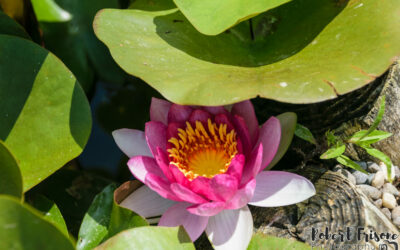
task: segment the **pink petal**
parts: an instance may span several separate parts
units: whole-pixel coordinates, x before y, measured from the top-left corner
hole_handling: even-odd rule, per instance
[[[234,127],[232,123],[231,122],[230,118],[227,116],[230,114],[219,114],[214,117],[214,122],[218,125],[222,124],[226,124],[227,126],[227,131],[231,131]]]
[[[166,125],[167,125],[168,119],[168,112],[172,104],[169,102],[168,101],[156,98],[153,97],[151,102],[150,111],[150,120],[153,121],[157,121],[161,122]]]
[[[266,121],[262,126],[260,129],[258,144],[261,143],[263,146],[263,158],[260,171],[264,169],[273,159],[279,147],[281,134],[281,128],[280,123],[278,119],[274,117],[272,117]]]
[[[191,124],[195,124],[196,121],[199,121],[203,123],[203,125],[205,124],[209,121],[207,120],[212,118],[210,114],[210,113],[207,112],[203,110],[197,109],[190,114],[189,121]]]
[[[145,185],[146,185],[151,189],[156,192],[161,196],[167,199],[173,200],[176,201],[182,201],[178,198],[177,198],[170,188],[170,184],[167,179],[161,177],[151,173],[148,173],[145,178]]]
[[[234,177],[238,180],[240,181],[242,176],[243,168],[245,163],[245,159],[244,155],[240,154],[237,154],[232,160],[230,164],[226,173],[227,174]]]
[[[218,200],[218,198],[216,196],[216,195],[210,186],[210,183],[211,179],[205,177],[199,176],[190,182],[190,189],[206,198],[210,200]]]
[[[222,106],[207,106],[203,107],[204,110],[214,115],[222,114],[226,114],[229,112]]]
[[[143,131],[133,129],[129,129],[123,128],[125,129],[121,129],[113,131],[112,134],[115,141],[119,148],[129,157],[138,156],[136,155],[152,156],[151,152],[146,142],[145,135]]]
[[[189,117],[193,110],[190,106],[179,105],[177,104],[172,104],[169,110],[168,115],[168,123],[174,122],[177,123],[185,123],[189,118]]]
[[[145,218],[159,216],[169,209],[172,205],[176,204],[176,202],[163,198],[158,194],[144,185],[136,190],[124,199],[119,205],[123,207],[131,210],[135,212],[141,216]]]
[[[190,183],[189,181],[181,171],[175,165],[171,164],[170,163],[169,168],[170,170],[176,181],[176,182],[188,187],[189,185],[190,187]]]
[[[169,139],[173,137],[178,138],[178,130],[179,128],[184,129],[185,127],[184,123],[170,123],[168,124],[167,133],[167,139]]]
[[[169,161],[167,153],[161,149],[157,147],[157,152],[155,156],[154,155],[156,162],[161,170],[170,182],[175,182],[175,179],[171,172],[169,168]]]
[[[227,202],[225,206],[225,209],[237,209],[241,208],[251,201],[252,197],[253,197],[256,185],[256,180],[252,178],[247,184],[237,191],[233,197],[228,201]]]
[[[238,137],[240,138],[245,156],[248,156],[250,153],[252,149],[252,145],[249,132],[244,120],[242,117],[235,115],[233,118],[233,124],[237,133]]]
[[[234,115],[238,115],[242,117],[244,119],[247,126],[249,130],[250,135],[253,146],[256,142],[258,137],[259,129],[259,124],[257,118],[255,114],[254,108],[250,100],[246,100],[235,104],[233,105],[231,113]]]
[[[185,229],[192,241],[195,241],[202,233],[206,227],[208,222],[208,217],[204,216],[199,216],[189,213],[186,209],[189,204],[185,203],[178,203],[171,207],[164,213],[159,222],[158,226],[174,227],[182,225]]]
[[[246,249],[252,237],[253,233],[253,221],[251,213],[248,207],[247,206],[236,210],[225,210],[215,216],[211,217],[206,228],[206,233],[212,245],[215,250],[239,250]]]
[[[199,204],[208,202],[207,200],[195,193],[189,189],[178,183],[172,183],[170,187],[171,189],[177,197],[183,201],[185,201],[194,204]]]
[[[239,183],[238,179],[232,176],[225,174],[218,174],[211,179],[210,184],[212,191],[218,199],[218,201],[225,201],[230,199],[236,192],[238,188]]]
[[[146,156],[135,156],[130,159],[127,164],[131,172],[137,179],[143,183],[144,183],[145,179],[145,176],[149,173],[150,173],[154,174],[163,178],[164,174],[159,167],[154,159],[150,157]]]
[[[205,203],[197,205],[193,205],[193,206],[187,208],[187,212],[188,211],[193,214],[201,216],[213,216],[217,214],[223,210],[225,205],[225,202],[208,202],[210,203]]]
[[[167,143],[166,134],[167,126],[160,122],[155,121],[151,121],[146,123],[145,128],[145,134],[147,143],[153,155],[157,154],[157,147],[158,147],[163,150],[166,150]]]
[[[264,145],[260,144],[254,148],[247,161],[243,169],[242,177],[240,185],[244,185],[245,184],[251,179],[255,178],[256,175],[260,172],[263,156],[263,146]]]
[[[305,200],[316,194],[314,186],[309,180],[301,176],[291,173],[280,171],[263,171],[256,176],[256,186],[253,198],[249,204],[256,206],[267,207],[274,207],[291,205]]]

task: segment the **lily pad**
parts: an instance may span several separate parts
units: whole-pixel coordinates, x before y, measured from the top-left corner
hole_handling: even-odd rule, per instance
[[[28,206],[20,204],[20,201],[11,197],[0,195],[0,249],[13,249],[17,250],[21,249],[48,249],[73,250],[73,244],[55,225],[42,218],[41,214]]]
[[[0,194],[5,194],[15,196],[21,199],[22,195],[22,179],[20,170],[17,162],[11,152],[7,148],[5,144],[0,140],[0,180],[1,178],[0,186]]]
[[[122,231],[126,229],[143,226],[147,226],[148,224],[145,219],[131,211],[118,205],[114,201],[114,190],[118,187],[114,184],[109,184],[102,192],[97,195],[85,216],[79,231],[78,242],[76,248],[78,250],[92,249],[104,241]]]
[[[211,0],[174,0],[175,3],[180,10],[199,32],[208,35],[216,35],[242,21],[250,18],[268,10],[290,1],[291,0],[217,0],[219,1]]]
[[[282,238],[275,237],[267,235],[264,235],[257,233],[255,234],[254,234],[250,243],[248,247],[248,250],[256,250],[261,249],[265,250],[286,249],[306,250],[313,249],[308,245],[299,241]]]
[[[26,191],[33,187],[82,152],[89,136],[91,125],[91,115],[87,99],[81,87],[73,75],[58,58],[34,43],[24,39],[0,34],[0,47],[2,48],[0,56],[0,105],[0,116],[2,120],[0,124],[0,139],[4,141],[19,163],[23,181],[23,190]]]
[[[224,105],[259,96],[289,103],[312,103],[334,98],[366,85],[384,72],[400,52],[400,14],[400,3],[396,0],[391,0],[382,2],[366,0],[351,1],[311,0],[294,0],[255,17],[253,21],[254,39],[251,39],[248,22],[242,22],[231,29],[217,36],[207,36],[198,32],[178,9],[155,11],[106,9],[100,12],[95,19],[94,24],[96,34],[109,48],[114,59],[125,71],[142,79],[156,89],[169,100],[181,104],[206,105]]]
[[[195,250],[194,246],[189,237],[183,228],[184,227],[164,227],[147,226],[143,227],[139,227],[124,231],[111,238],[104,243],[95,249],[104,250],[108,249],[117,250],[135,249],[152,250],[177,249],[184,250]]]
[[[29,35],[26,32],[22,26],[16,22],[11,18],[3,12],[0,9],[0,34],[3,34],[17,36],[28,39],[30,39]]]

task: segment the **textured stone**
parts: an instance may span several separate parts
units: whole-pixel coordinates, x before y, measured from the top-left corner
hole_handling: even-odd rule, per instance
[[[359,185],[359,184],[363,184],[367,183],[368,179],[368,175],[359,171],[354,171],[352,175],[354,176],[356,180],[356,184]]]
[[[382,206],[382,199],[377,199],[379,200],[374,201],[374,204],[379,208],[383,207]]]
[[[391,219],[391,213],[389,209],[385,207],[386,208],[382,208],[381,210],[386,217],[390,219]]]
[[[367,170],[368,164],[367,166],[367,162],[361,161],[356,161],[356,162],[362,169]]]
[[[376,188],[368,185],[363,184],[361,185],[357,185],[357,189],[358,187],[364,194],[373,199],[376,200],[380,198],[382,194],[382,192]]]
[[[380,165],[382,172],[383,170],[385,180],[388,181],[389,181],[388,169],[385,163],[382,162],[378,165]],[[395,176],[395,172],[393,168],[391,170],[391,180],[394,180]]]
[[[387,208],[392,209],[396,207],[397,203],[395,198],[393,194],[387,193],[383,193],[382,198],[382,205]]]
[[[386,183],[383,185],[382,192],[385,192],[393,194],[394,196],[398,196],[400,193],[398,189],[393,185],[390,183]]]
[[[385,177],[383,171],[378,171],[375,175],[373,179],[371,184],[372,184],[373,187],[380,188],[382,187],[385,181]]]
[[[395,178],[400,178],[400,170],[398,166],[393,166],[395,175]]]
[[[393,224],[399,227],[400,227],[400,217],[397,218],[393,220]]]
[[[380,169],[379,165],[374,162],[369,162],[368,165],[367,171],[371,173],[375,173],[379,171]]]
[[[371,185],[373,178],[374,180],[375,175],[374,172],[373,174],[369,174],[368,177],[367,182],[370,186]]]
[[[395,207],[392,211],[392,219],[395,220],[396,218],[400,218],[400,206]]]

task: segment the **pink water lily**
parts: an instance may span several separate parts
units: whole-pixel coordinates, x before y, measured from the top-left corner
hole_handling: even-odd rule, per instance
[[[246,249],[253,233],[253,220],[247,204],[264,207],[284,206],[300,202],[314,195],[315,187],[306,179],[298,175],[281,171],[263,171],[274,158],[279,146],[281,135],[281,127],[278,118],[272,117],[260,127],[259,126],[251,101],[244,101],[233,105],[230,111],[223,107],[204,107],[184,106],[153,98],[150,110],[151,121],[146,123],[144,132],[131,129],[120,129],[113,132],[113,136],[117,144],[124,153],[130,157],[128,164],[130,170],[137,179],[145,184],[127,197],[121,205],[134,211],[143,217],[148,218],[162,215],[158,225],[170,227],[182,225],[194,242],[205,231],[215,249]]]

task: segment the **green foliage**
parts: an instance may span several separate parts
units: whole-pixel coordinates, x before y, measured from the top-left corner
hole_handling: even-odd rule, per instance
[[[92,204],[89,209],[84,218],[80,229],[76,249],[81,250],[88,249],[92,249],[104,241],[118,233],[124,230],[136,227],[144,226],[148,225],[147,221],[133,212],[122,207],[115,203],[113,194],[116,188],[116,184],[111,184],[95,197]]]
[[[215,105],[228,104],[258,96],[291,103],[310,103],[334,98],[339,94],[344,94],[361,87],[370,82],[385,71],[392,62],[392,58],[400,52],[400,33],[396,32],[400,24],[400,6],[396,0],[382,2],[363,0],[350,4],[328,0],[295,0],[252,18],[254,39],[251,39],[250,26],[248,22],[243,22],[216,36],[207,36],[200,33],[194,28],[181,12],[176,9],[136,10],[116,10],[106,9],[96,16],[94,24],[96,34],[108,47],[117,63],[127,72],[144,80],[171,101],[182,104]],[[375,39],[370,39],[373,33]]]
[[[90,89],[98,75],[101,80],[112,83],[118,84],[122,84],[126,78],[123,72],[115,63],[112,59],[107,49],[95,36],[93,32],[92,22],[96,12],[104,8],[119,8],[118,0],[87,0],[83,1],[77,0],[57,0],[57,5],[72,15],[71,20],[64,22],[48,22],[48,20],[39,18],[39,22],[43,35],[44,43],[47,49],[51,51],[61,59],[74,74],[83,87],[86,92]],[[36,15],[40,14],[39,10],[35,8]]]
[[[16,199],[9,196],[0,195],[0,249],[13,249],[17,250],[30,249],[37,249],[50,250],[54,249],[65,250],[73,250],[74,248],[72,242],[57,227],[42,217],[42,215],[33,209],[26,205],[22,205],[19,200]]]
[[[32,202],[32,204],[38,211],[42,212],[43,216],[43,218],[52,223],[67,237],[69,237],[69,235],[67,227],[63,217],[57,205],[52,201],[46,198],[45,196],[41,195],[37,195]]]
[[[34,9],[38,21],[43,22],[65,22],[71,20],[71,14],[59,7],[56,2],[53,1],[55,0],[31,0],[32,5]]]
[[[22,197],[22,178],[20,170],[18,164],[16,160],[12,154],[8,149],[4,143],[0,139],[0,194],[5,194],[14,196],[20,198]]]
[[[287,250],[291,249],[302,250],[308,250],[312,248],[308,245],[304,243],[298,241],[264,235],[259,233],[257,233],[253,235],[253,236],[247,249],[250,250],[274,250],[278,249]]]
[[[274,158],[271,162],[267,167],[266,170],[270,169],[278,163],[279,161],[284,155],[289,147],[291,143],[296,129],[297,123],[297,116],[295,113],[291,112],[286,112],[275,117],[279,119],[281,127],[281,138],[279,147],[276,154]]]
[[[2,34],[16,36],[28,39],[30,39],[29,36],[23,28],[22,26],[17,23],[3,12],[0,9],[0,34]]]
[[[193,0],[189,1],[185,0],[174,0],[175,3],[180,10],[198,31],[206,35],[217,35],[240,22],[248,19],[261,13],[285,3],[291,0],[261,0],[263,1],[255,0],[221,0],[217,1],[213,0]]]
[[[302,125],[297,123],[296,126],[295,131],[295,135],[300,138],[313,144],[316,145],[317,143],[313,135],[310,130],[306,127]]]
[[[322,159],[328,159],[335,158],[340,163],[348,167],[355,169],[364,173],[368,173],[363,169],[356,163],[343,154],[346,149],[345,143],[352,143],[366,150],[367,153],[372,156],[377,158],[386,164],[388,171],[388,177],[390,182],[392,164],[391,159],[386,155],[382,152],[376,149],[371,147],[371,143],[372,144],[387,138],[393,134],[387,132],[378,130],[376,129],[381,121],[383,117],[385,109],[385,96],[383,96],[381,100],[379,109],[376,117],[371,127],[367,130],[362,130],[355,133],[344,141],[340,138],[336,137],[332,131],[327,131],[326,136],[327,141],[329,149],[319,157]]]
[[[0,34],[0,46],[2,50],[0,57],[0,114],[2,121],[0,125],[0,137],[14,155],[19,164],[23,180],[23,191],[28,190],[81,153],[89,136],[91,125],[90,109],[85,95],[76,79],[60,60],[46,50],[28,40]]]
[[[183,228],[184,227],[163,227],[145,226],[127,230],[120,233],[111,238],[97,248],[99,250],[126,250],[130,249],[157,250],[171,249],[182,250],[195,250],[194,246],[189,237]]]

